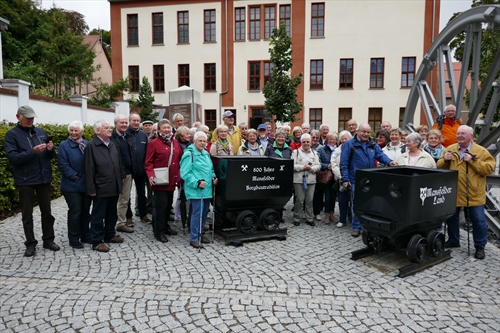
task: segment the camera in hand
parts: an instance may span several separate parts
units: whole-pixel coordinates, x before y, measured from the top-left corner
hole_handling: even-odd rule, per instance
[[[53,135],[51,135],[47,136],[47,138],[45,139],[45,143],[47,144],[51,141],[53,140]]]

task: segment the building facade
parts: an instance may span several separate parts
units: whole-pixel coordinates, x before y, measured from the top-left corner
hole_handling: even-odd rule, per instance
[[[148,77],[153,89],[156,104],[168,105],[168,91],[186,85],[200,92],[203,111],[203,121],[212,128],[221,122],[221,113],[227,110],[236,111],[236,123],[246,122],[253,127],[270,118],[264,107],[263,87],[269,78],[272,65],[269,60],[269,38],[280,21],[284,21],[292,41],[293,74],[303,73],[303,82],[297,91],[298,99],[303,101],[303,111],[297,115],[298,123],[310,122],[312,128],[319,128],[320,124],[327,123],[334,130],[345,130],[348,119],[353,118],[359,123],[367,122],[377,129],[381,121],[389,121],[396,127],[402,120],[409,90],[424,54],[438,33],[440,0],[393,1],[389,0],[363,1],[330,0],[326,1],[296,0],[258,1],[236,0],[202,1],[151,0],[141,1],[109,0],[111,9],[113,80],[128,76],[131,83],[131,94],[137,95],[143,75]],[[417,124],[426,119],[420,117],[413,122]]]

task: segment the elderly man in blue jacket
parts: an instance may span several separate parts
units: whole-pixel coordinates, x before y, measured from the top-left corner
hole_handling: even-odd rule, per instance
[[[56,252],[61,248],[55,243],[54,224],[55,218],[51,215],[50,194],[50,187],[52,180],[52,174],[51,159],[55,157],[53,142],[44,130],[34,126],[35,112],[29,105],[19,107],[16,116],[18,120],[17,125],[6,133],[4,140],[4,148],[8,159],[13,168],[14,183],[18,191],[24,231],[26,239],[25,243],[26,247],[24,256],[29,257],[35,255],[37,242],[34,234],[33,217],[33,207],[35,200],[34,192],[36,191],[39,206],[41,213],[43,247]]]
[[[340,162],[340,168],[342,180],[342,186],[347,189],[350,185],[352,202],[354,203],[355,179],[356,169],[375,168],[375,160],[386,165],[397,166],[397,162],[393,161],[387,157],[375,141],[370,137],[371,131],[371,126],[367,124],[360,124],[354,137],[345,142],[342,147]],[[359,219],[354,215],[354,204],[351,206],[352,212],[352,236],[357,238],[360,234],[361,226]]]

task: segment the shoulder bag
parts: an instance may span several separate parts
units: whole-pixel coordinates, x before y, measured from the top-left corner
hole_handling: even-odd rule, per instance
[[[169,157],[168,166],[159,168],[154,168],[155,178],[156,176],[156,181],[154,185],[168,185],[169,183],[169,170],[172,160],[174,148],[174,145],[172,141],[171,148],[171,152]]]

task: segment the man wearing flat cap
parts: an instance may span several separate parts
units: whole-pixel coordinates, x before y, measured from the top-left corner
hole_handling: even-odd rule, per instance
[[[33,125],[36,114],[29,105],[19,107],[16,116],[18,120],[17,125],[6,133],[4,143],[6,155],[13,168],[14,183],[18,191],[24,231],[26,239],[25,243],[26,247],[24,255],[28,257],[35,255],[37,242],[34,234],[33,217],[33,208],[35,200],[35,191],[41,214],[43,248],[58,252],[60,248],[55,242],[54,225],[55,218],[51,215],[50,196],[50,185],[52,181],[52,174],[51,159],[55,157],[53,142],[43,129],[38,128]]]
[[[231,143],[233,150],[234,155],[237,155],[238,150],[242,143],[241,131],[238,126],[234,126],[235,121],[235,117],[234,113],[230,110],[226,110],[223,114],[223,119],[224,125],[228,126],[228,131],[227,138]],[[217,130],[214,130],[212,137],[212,144],[218,139]]]

